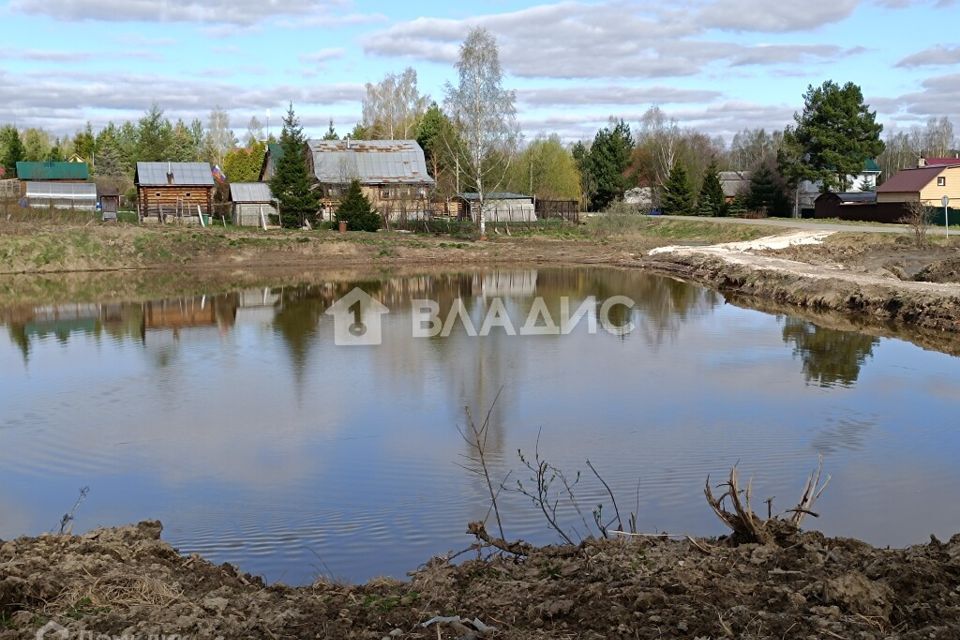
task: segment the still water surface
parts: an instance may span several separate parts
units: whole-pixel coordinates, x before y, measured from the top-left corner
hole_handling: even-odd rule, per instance
[[[648,274],[604,269],[548,269],[463,273],[280,287],[139,303],[70,304],[0,309],[0,539],[52,530],[84,485],[91,491],[76,515],[75,531],[156,518],[165,522],[164,537],[179,548],[277,580],[300,584],[322,575],[352,580],[403,575],[431,556],[467,547],[466,522],[484,517],[489,504],[481,480],[464,470],[470,451],[458,433],[466,407],[482,415],[503,388],[492,413],[488,451],[497,475],[526,480],[516,450],[533,451],[539,432],[542,455],[572,474],[589,458],[619,494],[622,510],[639,510],[639,529],[711,535],[724,532],[702,500],[703,481],[739,461],[760,499],[772,496],[783,510],[795,502],[804,478],[821,453],[833,480],[809,526],[886,545],[905,545],[960,531],[958,410],[960,406],[960,360],[901,341],[826,329],[799,319],[737,308],[707,289]],[[575,307],[590,295],[601,301],[616,294],[636,300],[631,335],[590,334],[586,321],[564,336],[510,336],[497,328],[486,338],[469,337],[458,325],[449,338],[412,339],[411,299],[433,298],[444,315],[458,297],[478,322],[494,298],[501,297],[519,329],[536,295],[556,314],[562,295]],[[333,319],[323,312],[356,285],[389,306],[379,347],[336,347]],[[507,536],[539,542],[556,541],[527,499],[509,491],[501,497]],[[586,506],[602,500],[602,488],[585,480],[579,491]]]

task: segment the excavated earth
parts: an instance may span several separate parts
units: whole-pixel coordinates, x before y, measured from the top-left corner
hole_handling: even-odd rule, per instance
[[[0,544],[0,638],[32,638],[44,625],[55,624],[46,637],[207,638],[443,638],[805,639],[960,639],[960,534],[945,544],[938,541],[901,550],[878,549],[851,539],[829,539],[817,533],[795,534],[778,546],[731,545],[725,539],[699,541],[640,538],[587,542],[578,547],[549,547],[530,551],[528,557],[494,555],[457,564],[435,558],[404,581],[381,579],[355,586],[322,582],[299,588],[267,584],[228,565],[216,566],[196,556],[185,557],[160,539],[161,523],[145,522],[135,526],[99,530],[80,536],[49,535],[13,540]],[[425,626],[436,616],[461,617],[465,622],[447,621]]]

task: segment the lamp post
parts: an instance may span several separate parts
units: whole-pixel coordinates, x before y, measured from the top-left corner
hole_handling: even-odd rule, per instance
[[[945,232],[947,237],[949,237],[949,209],[950,199],[948,195],[944,195],[941,200],[942,206],[944,207],[945,217]]]

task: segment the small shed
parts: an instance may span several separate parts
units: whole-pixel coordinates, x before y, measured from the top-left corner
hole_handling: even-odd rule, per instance
[[[270,216],[278,216],[278,209],[268,184],[263,182],[230,183],[230,198],[233,205],[233,222],[239,226],[263,226],[270,223]]]
[[[163,222],[174,220],[197,223],[201,214],[209,216],[212,211],[215,185],[210,164],[197,162],[138,162],[134,181],[137,189],[139,215],[141,220]]]
[[[533,197],[521,194],[505,192],[493,192],[485,194],[483,208],[486,222],[532,222],[537,220]],[[461,204],[461,217],[476,219],[479,205],[479,193],[463,193],[456,197]]]
[[[85,211],[95,211],[97,202],[97,189],[95,184],[91,182],[60,182],[32,181],[26,183],[25,197],[30,206],[40,208],[48,207],[52,208]]]
[[[110,185],[98,187],[98,197],[103,220],[116,220],[120,205],[120,194],[119,189],[115,186]]]

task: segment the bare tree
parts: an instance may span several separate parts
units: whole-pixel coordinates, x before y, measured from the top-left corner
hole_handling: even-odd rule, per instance
[[[264,132],[264,126],[256,116],[252,116],[247,126],[247,134],[245,142],[247,147],[252,147],[255,143],[266,139]]]
[[[237,142],[236,138],[230,127],[230,118],[226,111],[218,105],[210,112],[207,131],[204,143],[204,149],[207,159],[214,164],[222,165],[227,152],[234,148]]]
[[[928,246],[927,233],[931,224],[933,216],[932,209],[919,200],[907,203],[906,208],[906,215],[900,219],[900,222],[910,226],[914,233],[916,244],[918,248],[924,248]]]
[[[378,84],[367,83],[362,116],[364,126],[374,139],[409,139],[415,129],[420,118],[426,111],[429,104],[429,97],[420,95],[417,86],[417,73],[413,68],[407,68],[402,74],[387,74]]]
[[[488,30],[481,28],[472,29],[461,47],[459,59],[456,65],[459,75],[458,86],[447,84],[445,106],[462,135],[462,144],[457,151],[458,173],[462,172],[468,186],[478,193],[478,226],[482,238],[486,231],[484,208],[487,194],[495,191],[504,180],[516,150],[519,138],[519,129],[516,118],[515,92],[503,88],[503,76],[496,40]]]

